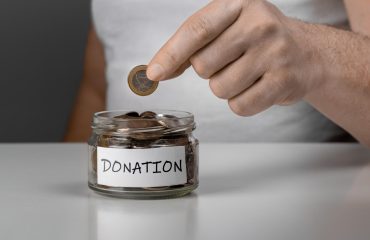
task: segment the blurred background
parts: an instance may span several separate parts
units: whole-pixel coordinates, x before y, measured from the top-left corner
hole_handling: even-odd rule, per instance
[[[1,107],[0,120],[0,142],[53,142],[62,140],[67,125],[68,119],[79,85],[82,75],[83,59],[90,18],[90,5],[89,0],[66,0],[62,1],[56,0],[1,0],[0,15],[0,103]]]

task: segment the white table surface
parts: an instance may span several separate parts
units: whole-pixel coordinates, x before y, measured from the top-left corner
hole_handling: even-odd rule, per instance
[[[180,239],[272,239],[276,240],[327,239],[366,240],[370,239],[370,150],[355,144],[200,144],[200,188],[187,197],[167,200],[129,200],[104,197],[96,194],[87,188],[87,147],[83,144],[0,144],[0,240],[20,239],[35,240],[45,239],[49,240],[66,239],[132,240],[137,239],[153,240]]]

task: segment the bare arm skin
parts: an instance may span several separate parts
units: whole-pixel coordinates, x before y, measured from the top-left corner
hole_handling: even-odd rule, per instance
[[[370,40],[369,15],[365,9],[370,9],[370,0],[347,0],[346,2],[352,27],[355,33],[321,25],[305,23],[285,16],[271,3],[261,0],[214,0],[187,20],[158,52],[151,61],[148,68],[148,77],[156,81],[165,80],[180,74],[191,64],[200,77],[208,79],[212,92],[220,98],[227,100],[232,111],[241,116],[252,116],[274,105],[289,105],[303,99],[307,101],[326,116],[345,129],[365,145],[370,146]]]
[[[96,35],[95,30],[91,29],[88,37],[85,58],[83,77],[78,94],[69,123],[66,135],[65,136],[65,141],[76,142],[85,141],[89,138],[91,131],[90,124],[92,119],[93,113],[104,110],[105,108],[106,85],[105,76],[105,62],[103,48],[99,40]]]
[[[365,35],[370,36],[370,15],[369,11],[370,7],[370,1],[368,0],[344,0],[345,3],[348,15],[350,20],[351,28],[354,32],[360,33]]]
[[[329,64],[327,67],[328,77],[322,87],[307,95],[306,99],[317,109],[349,132],[361,142],[370,148],[370,37],[370,0],[346,0],[345,2],[350,21],[351,29],[356,33],[346,32],[337,32],[327,28],[323,28],[318,31],[325,31],[321,34],[327,33],[333,44],[330,48],[326,49],[328,53]]]

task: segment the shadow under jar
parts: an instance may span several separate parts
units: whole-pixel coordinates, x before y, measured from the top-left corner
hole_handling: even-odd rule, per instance
[[[198,141],[192,134],[195,129],[194,115],[187,112],[162,110],[140,112],[124,111],[107,111],[95,113],[92,124],[93,132],[89,140],[88,184],[91,189],[101,194],[126,198],[144,199],[167,198],[184,196],[198,187]]]

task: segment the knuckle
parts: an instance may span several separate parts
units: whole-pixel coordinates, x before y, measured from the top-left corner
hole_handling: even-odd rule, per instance
[[[246,101],[248,104],[248,110],[250,114],[250,115],[254,115],[266,109],[274,104],[274,99],[276,95],[274,91],[270,90],[267,85],[262,86],[264,87],[260,86],[258,89],[254,89],[253,93],[251,93]]]
[[[244,117],[246,116],[250,116],[250,114],[245,110],[246,108],[241,105],[239,101],[235,99],[232,99],[228,101],[228,104],[230,108],[236,115]]]
[[[290,98],[284,98],[285,95],[286,97],[286,93],[291,92],[295,87],[295,82],[292,80],[290,75],[288,71],[281,71],[278,73],[274,74],[274,78],[267,78],[270,82],[270,88],[274,90],[272,94],[276,96],[276,97],[272,100],[274,104],[280,104],[281,102],[285,102],[286,104],[290,104]]]
[[[285,89],[286,89],[290,82],[290,79],[289,74],[287,71],[283,70],[274,74],[270,74],[267,78],[271,83],[272,86],[275,91],[281,91]],[[274,75],[274,77],[271,76]]]
[[[262,25],[262,33],[267,36],[270,36],[275,34],[279,32],[279,25],[275,20],[271,19],[266,19]]]
[[[250,115],[253,115],[259,112],[259,111],[261,104],[266,103],[267,97],[268,99],[266,92],[263,92],[263,90],[258,90],[260,91],[255,91],[252,96],[249,97],[247,103],[248,101],[248,110]]]
[[[265,0],[256,0],[258,1],[254,0],[250,2],[252,3],[256,6],[260,8],[265,8],[266,2]]]
[[[210,69],[207,63],[207,61],[205,61],[200,57],[196,56],[192,56],[194,57],[191,57],[190,61],[195,71],[201,78],[205,79],[209,79],[211,76],[211,74],[209,70]]]
[[[216,97],[223,99],[227,99],[227,97],[226,92],[224,88],[218,79],[214,78],[212,79],[210,79],[209,84],[211,90]]]
[[[274,17],[279,16],[280,11],[279,10],[271,1],[265,0],[254,0],[251,2],[254,2],[258,10],[266,16],[264,17]]]
[[[164,53],[163,54],[171,66],[174,65],[175,65],[179,62],[179,58],[176,54],[175,52],[177,51],[172,51],[166,50],[162,52]]]
[[[277,104],[281,106],[289,106],[294,104],[299,100],[295,98],[289,96],[289,97],[284,98],[280,101]]]
[[[263,19],[256,23],[254,27],[252,29],[253,34],[254,34],[262,38],[265,38],[277,35],[280,31],[280,25],[278,21],[274,18],[269,16],[265,16]]]
[[[195,37],[198,41],[204,41],[208,39],[211,34],[211,24],[209,20],[204,16],[199,16],[199,17],[190,22],[188,26],[189,30]]]
[[[298,87],[299,85],[299,84],[293,73],[288,70],[289,69],[284,69],[279,75],[279,77],[281,84],[284,89],[294,89]]]
[[[278,105],[283,106],[287,106],[292,105],[298,102],[300,99],[301,98],[300,93],[298,93],[294,91],[290,91],[290,93],[282,97],[277,103]]]
[[[275,53],[279,56],[286,56],[290,49],[291,45],[287,39],[285,38],[280,38],[279,40],[275,41],[274,45]]]

